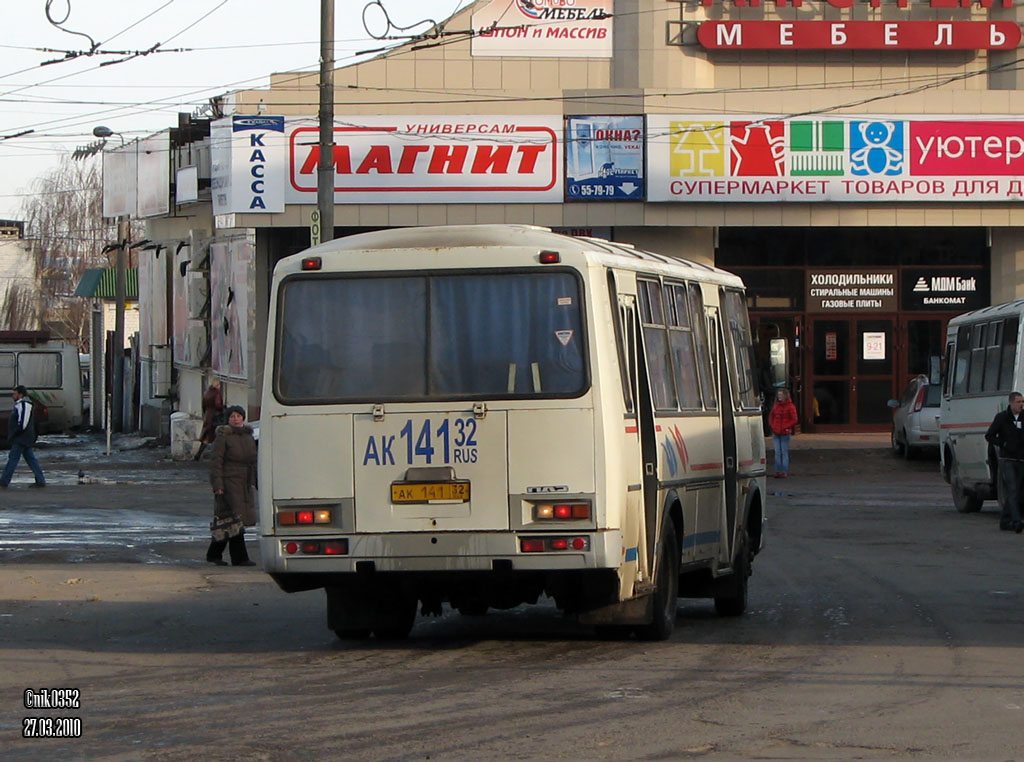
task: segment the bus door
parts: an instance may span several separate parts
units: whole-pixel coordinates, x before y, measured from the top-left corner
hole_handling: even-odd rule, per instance
[[[661,517],[659,498],[658,451],[654,406],[646,359],[647,356],[641,324],[634,310],[630,310],[637,370],[636,412],[642,471],[641,477],[646,537],[646,559],[645,578],[652,579],[655,554]]]
[[[737,474],[738,466],[734,400],[731,380],[738,371],[730,361],[729,344],[719,320],[717,308],[709,307],[709,335],[717,336],[718,354],[717,370],[719,390],[724,478],[723,482],[725,513],[725,524],[719,554],[720,559],[731,560],[735,535],[738,481]]]

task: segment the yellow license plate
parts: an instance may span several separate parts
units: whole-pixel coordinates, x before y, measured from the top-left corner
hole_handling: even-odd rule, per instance
[[[391,488],[391,497],[392,503],[405,504],[428,503],[436,501],[468,502],[470,498],[470,482],[457,482],[455,483],[392,483]]]

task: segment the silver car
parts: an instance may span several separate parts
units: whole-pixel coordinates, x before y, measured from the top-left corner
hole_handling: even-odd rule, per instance
[[[929,384],[928,377],[922,374],[911,380],[899,400],[889,400],[888,404],[893,410],[893,427],[891,437],[892,448],[895,455],[909,459],[926,450],[934,450],[937,454],[939,445],[939,428],[941,393],[941,385]]]

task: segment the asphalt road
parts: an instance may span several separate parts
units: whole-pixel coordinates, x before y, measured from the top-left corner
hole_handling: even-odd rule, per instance
[[[1024,759],[1023,537],[1000,531],[993,503],[974,516],[955,513],[935,461],[897,462],[885,451],[794,451],[791,479],[771,481],[768,546],[755,562],[749,614],[739,620],[719,619],[708,601],[680,600],[676,633],[668,643],[607,642],[543,604],[478,617],[419,618],[409,641],[397,645],[341,643],[326,628],[322,592],[284,595],[257,569],[216,568],[201,562],[209,497],[203,468],[192,464],[123,465],[110,473],[158,474],[126,484],[72,484],[35,491],[14,488],[0,496],[0,563],[0,758],[7,760],[171,760],[726,759]],[[93,522],[130,524],[149,514],[154,529],[131,536],[81,533],[63,547],[51,517],[76,515],[85,505]],[[81,717],[81,739],[21,739],[24,717]],[[79,709],[25,709],[24,690],[77,689]],[[51,531],[51,548],[18,540],[31,534],[31,521]]]

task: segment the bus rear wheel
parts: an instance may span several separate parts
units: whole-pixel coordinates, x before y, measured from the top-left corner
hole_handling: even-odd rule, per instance
[[[636,634],[642,640],[655,641],[666,640],[671,636],[675,622],[678,603],[679,567],[680,559],[674,523],[669,519],[665,525],[659,547],[655,594],[653,594],[653,617],[651,623],[636,628]]]
[[[728,594],[714,597],[715,611],[721,616],[739,617],[744,614],[748,603],[749,578],[751,574],[751,559],[749,547],[749,537],[745,528],[741,533],[734,562],[733,580],[732,588]]]
[[[961,513],[972,513],[980,510],[984,501],[977,494],[965,487],[960,478],[958,464],[954,463],[951,469],[951,493],[953,501],[957,511]]]

